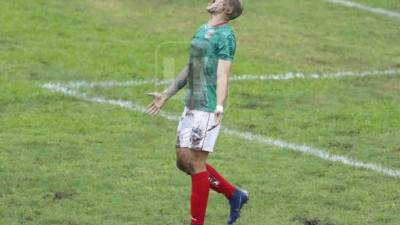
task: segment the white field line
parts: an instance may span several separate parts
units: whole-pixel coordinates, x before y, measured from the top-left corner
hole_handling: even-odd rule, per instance
[[[136,86],[140,86],[148,84],[152,84],[157,86],[171,83],[174,80],[164,80],[148,79],[146,80],[138,80],[118,81],[112,81],[114,80],[108,81],[91,82],[85,81],[71,81],[65,84],[64,86],[70,88],[75,88],[73,89],[80,88],[110,88],[119,87]]]
[[[379,76],[384,76],[382,75],[391,76],[400,75],[400,69],[389,69],[387,70],[379,70],[356,72],[346,71],[348,72],[324,73],[309,73],[309,74],[297,72],[280,73],[276,74],[264,75],[248,75],[232,76],[229,81],[277,81],[281,80],[304,79],[331,79],[347,77],[356,77]],[[63,86],[76,89],[77,88],[111,88],[116,87],[139,86],[148,84],[159,85],[163,85],[171,83],[174,80],[163,80],[150,79],[146,80],[139,80],[117,81],[102,81],[98,82],[78,81],[70,81]]]
[[[374,171],[390,177],[400,178],[400,170],[383,167],[372,163],[367,163],[343,156],[332,154],[323,150],[307,146],[290,143],[280,140],[275,140],[271,138],[248,132],[242,132],[237,130],[223,127],[222,131],[230,135],[238,137],[242,139],[256,142],[267,145],[274,146],[298,152],[300,152],[312,155],[328,161],[340,163],[354,167]],[[121,107],[130,110],[141,113],[145,113],[145,108],[131,101],[107,99],[102,97],[92,96],[85,94],[59,83],[50,83],[43,84],[42,87],[51,91],[58,92],[68,96],[79,98],[91,102]],[[159,116],[172,121],[177,121],[179,117],[165,112],[160,112]]]
[[[379,14],[387,16],[396,18],[400,18],[400,12],[392,11],[380,8],[373,7],[363,4],[362,4],[347,0],[326,0],[324,1],[328,2],[341,5],[352,8],[356,8],[358,9],[367,11],[372,13]]]
[[[67,96],[75,97],[78,98],[91,102],[103,104],[107,104],[120,107],[141,113],[145,113],[145,108],[133,102],[124,100],[107,99],[99,96],[90,96],[85,93],[79,92],[79,91],[72,88],[66,86],[62,84],[50,82],[43,85],[42,86],[42,87],[51,91],[62,93]],[[175,116],[169,114],[164,112],[160,112],[159,115],[164,118],[170,120],[178,120],[179,117]]]
[[[248,132],[242,132],[227,128],[223,128],[223,131],[228,134],[247,140],[254,141],[268,145],[276,146],[282,148],[304,153],[307,153],[328,161],[337,162],[354,167],[359,168],[375,171],[382,174],[393,177],[400,178],[400,170],[387,168],[371,163],[367,163],[343,156],[337,155],[332,154],[323,150],[304,145],[300,145],[286,142],[281,140],[277,140],[266,137]]]

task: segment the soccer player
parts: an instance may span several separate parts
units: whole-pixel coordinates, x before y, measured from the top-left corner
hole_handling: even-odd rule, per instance
[[[211,19],[198,29],[192,39],[190,50],[190,59],[188,64],[180,73],[172,84],[162,93],[149,93],[154,99],[147,107],[147,114],[156,115],[169,99],[185,86],[187,86],[187,93],[185,99],[185,108],[177,129],[177,141],[176,145],[177,167],[184,172],[191,176],[192,186],[191,199],[191,225],[204,225],[209,192],[209,188],[224,195],[228,199],[230,206],[230,212],[227,223],[232,224],[239,218],[241,208],[249,199],[249,193],[231,184],[210,165],[206,163],[208,154],[212,152],[219,132],[224,110],[224,106],[228,93],[228,78],[236,47],[235,37],[229,21],[237,18],[242,14],[243,8],[241,0],[210,0],[207,7]]]

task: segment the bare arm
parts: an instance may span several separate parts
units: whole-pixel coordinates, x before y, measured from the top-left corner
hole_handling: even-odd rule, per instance
[[[231,62],[226,60],[219,60],[217,72],[217,105],[224,105],[226,100],[228,96],[228,87],[229,75],[231,67]]]
[[[170,98],[173,96],[186,85],[187,81],[188,71],[188,66],[186,66],[178,75],[171,85],[165,90],[161,93],[154,92],[152,93],[148,93],[148,95],[153,96],[153,100],[146,108],[146,113],[153,116],[157,114],[165,104],[168,100]]]
[[[173,83],[162,93],[166,98],[167,100],[173,96],[186,85],[187,82],[186,81],[188,74],[188,66],[186,66],[178,75]]]
[[[216,118],[218,124],[222,120],[223,108],[221,111],[221,109],[225,103],[228,96],[228,88],[229,76],[231,68],[231,61],[225,60],[220,59],[218,63],[217,76],[217,101]]]

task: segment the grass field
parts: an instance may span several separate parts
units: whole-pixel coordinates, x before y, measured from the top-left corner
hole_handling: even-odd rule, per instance
[[[173,73],[164,74],[163,59],[174,60],[172,72],[177,72],[187,61],[187,43],[198,26],[208,20],[204,9],[207,1],[167,0],[30,0],[2,0],[0,7],[0,224],[69,225],[99,225],[104,224],[165,225],[188,224],[190,179],[175,168],[175,137],[176,123],[160,117],[151,118],[141,113],[110,105],[93,103],[42,88],[43,83],[51,82],[129,80],[168,79]],[[396,170],[400,169],[400,73],[389,76],[349,77],[330,79],[305,79],[233,82],[230,87],[230,96],[224,120],[225,127],[325,150],[330,153]],[[216,149],[209,161],[231,181],[251,191],[252,198],[237,225],[400,225],[400,178],[321,159],[312,155],[247,140],[221,133]],[[232,74],[271,74],[292,72],[317,73],[348,71],[400,70],[400,19],[334,4],[321,0],[255,0],[246,2],[245,15],[233,23],[239,45]],[[147,84],[138,86],[78,89],[88,95],[130,101],[143,107],[151,100],[143,94],[164,87]],[[213,193],[209,201],[207,225],[224,225],[229,207],[224,198]],[[356,0],[360,3],[393,11],[400,11],[400,2],[396,0]],[[183,92],[170,101],[164,110],[176,116],[183,110]]]

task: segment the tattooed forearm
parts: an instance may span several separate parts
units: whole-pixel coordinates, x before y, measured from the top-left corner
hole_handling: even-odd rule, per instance
[[[186,66],[179,74],[172,84],[163,92],[163,95],[168,99],[173,96],[181,89],[185,86],[187,82],[188,70],[188,66]]]

